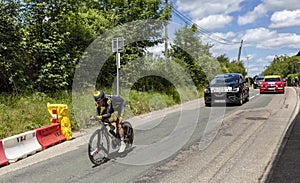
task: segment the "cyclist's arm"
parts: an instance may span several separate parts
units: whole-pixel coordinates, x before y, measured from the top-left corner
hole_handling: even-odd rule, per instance
[[[107,102],[107,106],[105,110],[103,112],[102,119],[104,120],[111,117],[112,105],[111,99],[110,101],[109,99]]]
[[[101,114],[100,115],[101,111],[101,109],[102,108],[98,107],[96,109],[96,116],[100,116]]]

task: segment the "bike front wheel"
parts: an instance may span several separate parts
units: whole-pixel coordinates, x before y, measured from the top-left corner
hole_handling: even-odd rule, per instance
[[[88,154],[89,158],[93,164],[98,165],[99,165],[107,161],[108,159],[110,145],[109,141],[109,137],[106,131],[99,129],[97,129],[92,135],[90,138],[88,146]]]

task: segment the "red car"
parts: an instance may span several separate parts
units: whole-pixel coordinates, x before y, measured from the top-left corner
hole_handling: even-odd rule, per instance
[[[260,93],[270,92],[275,93],[284,93],[285,89],[285,83],[279,75],[268,75],[270,76],[265,76],[264,80],[261,83],[260,89]]]

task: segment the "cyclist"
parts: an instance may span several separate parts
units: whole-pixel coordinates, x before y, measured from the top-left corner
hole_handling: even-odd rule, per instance
[[[96,114],[98,119],[103,121],[113,123],[111,122],[116,122],[116,126],[117,126],[121,142],[118,152],[121,153],[125,150],[126,146],[124,142],[124,131],[122,127],[123,114],[125,109],[125,102],[121,97],[117,96],[109,96],[104,93],[105,92],[101,90],[99,91],[95,91],[93,95],[94,95],[94,99],[96,103]]]

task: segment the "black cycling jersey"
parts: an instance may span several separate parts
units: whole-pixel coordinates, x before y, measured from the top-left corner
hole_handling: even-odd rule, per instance
[[[111,117],[111,115],[114,111],[113,107],[112,106],[112,101],[110,97],[108,96],[106,96],[105,99],[103,99],[105,103],[105,105],[103,106],[97,106],[96,111],[96,115],[98,116],[102,115],[102,119],[104,120]],[[104,107],[104,110],[101,110],[101,107]]]
[[[98,116],[102,115],[102,119],[104,120],[111,117],[111,114],[115,112],[116,110],[118,113],[118,117],[119,117],[124,113],[126,104],[125,100],[123,99],[119,96],[106,96],[104,100],[105,104],[104,106],[97,106],[96,113],[97,117]],[[104,110],[101,111],[101,107],[104,107]]]

